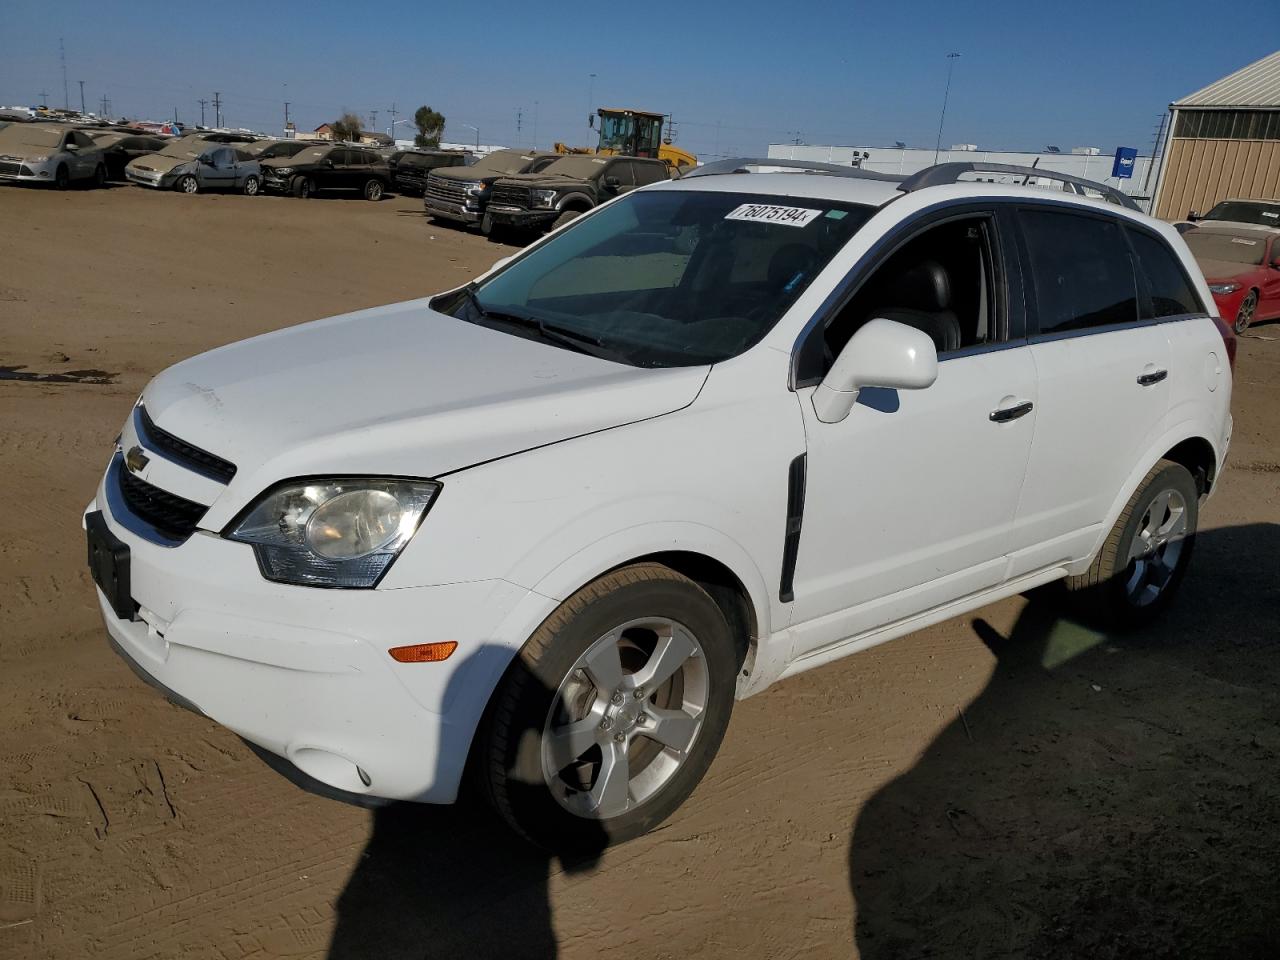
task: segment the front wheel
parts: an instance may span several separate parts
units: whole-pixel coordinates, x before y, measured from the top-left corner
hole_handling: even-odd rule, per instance
[[[495,225],[491,214],[487,212],[482,215],[479,228],[482,235],[488,237],[494,233]]]
[[[1258,292],[1251,289],[1241,303],[1233,324],[1233,329],[1236,334],[1243,334],[1254,318],[1258,301]]]
[[[98,165],[95,169],[92,186],[95,188],[105,188],[107,180],[107,173],[106,168],[102,165]]]
[[[1199,492],[1192,474],[1183,465],[1162,459],[1150,470],[1125,507],[1087,572],[1067,579],[1067,590],[1080,595],[1082,613],[1105,627],[1137,628],[1153,621],[1171,602],[1190,562],[1198,520]]]
[[[581,211],[565,211],[556,218],[552,225],[552,230],[557,229],[566,224],[571,222],[581,216]]]
[[[242,188],[243,194],[247,196],[255,196],[259,193],[260,187],[260,182],[258,177],[254,176],[249,176],[245,181]]]
[[[384,191],[383,183],[376,179],[371,178],[364,183],[363,192],[364,198],[369,201],[378,201],[382,199]]]
[[[196,194],[199,190],[199,183],[197,179],[194,175],[188,174],[181,177],[177,183],[177,189],[186,194]]]
[[[65,165],[59,165],[55,172],[54,184],[56,189],[61,190],[67,190],[70,185],[70,177],[68,169]]]
[[[517,831],[543,848],[564,852],[587,852],[643,834],[667,818],[697,786],[717,752],[731,714],[738,661],[736,644],[723,614],[709,595],[693,581],[662,565],[646,563],[621,568],[596,580],[565,601],[527,642],[498,685],[476,742],[479,781],[500,815]]]
[[[294,179],[292,186],[292,191],[296,197],[303,199],[307,199],[313,196],[314,192],[314,187],[309,177],[303,176],[299,176]]]

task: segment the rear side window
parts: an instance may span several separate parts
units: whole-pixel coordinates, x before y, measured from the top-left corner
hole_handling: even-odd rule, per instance
[[[1152,319],[1205,312],[1176,256],[1162,241],[1141,231],[1129,229],[1128,233],[1137,257],[1139,270],[1146,282],[1149,298],[1143,302],[1141,312],[1143,319]]]
[[[666,170],[666,165],[658,163],[632,163],[636,176],[636,181],[639,186],[655,183],[669,179]]]
[[[1119,224],[1113,220],[1054,211],[1024,209],[1020,214],[1035,286],[1040,334],[1061,333],[1109,325],[1135,322],[1138,318],[1138,289],[1128,245]]]

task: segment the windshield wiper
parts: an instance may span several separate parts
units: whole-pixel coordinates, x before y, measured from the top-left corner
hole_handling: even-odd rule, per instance
[[[489,308],[480,303],[471,285],[466,285],[462,289],[469,304],[479,317],[498,322],[512,324],[534,331],[544,340],[596,357],[630,363],[620,352],[605,346],[601,339],[591,334],[547,321],[536,316]]]

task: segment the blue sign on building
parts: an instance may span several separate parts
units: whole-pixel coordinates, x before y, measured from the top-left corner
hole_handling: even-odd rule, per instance
[[[1137,153],[1137,148],[1118,147],[1115,154],[1111,176],[1118,178],[1129,178],[1133,176]]]

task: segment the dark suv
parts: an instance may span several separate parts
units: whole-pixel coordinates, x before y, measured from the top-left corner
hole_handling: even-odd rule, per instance
[[[490,233],[491,222],[484,214],[491,184],[499,178],[517,174],[536,173],[561,158],[561,154],[532,152],[509,149],[491,152],[471,166],[432,171],[428,177],[423,206],[427,214],[435,218],[469,224],[479,223],[483,233]]]
[[[562,157],[538,173],[501,178],[494,182],[486,214],[493,219],[491,225],[536,230],[555,229],[599,204],[638,187],[671,179],[672,174],[667,164],[661,160],[611,156],[571,155]]]
[[[465,166],[471,155],[456,151],[426,150],[401,150],[391,154],[388,161],[392,183],[397,192],[423,197],[429,174],[436,169]]]
[[[339,144],[310,146],[291,157],[279,157],[262,162],[263,186],[268,192],[291,193],[296,197],[306,198],[323,191],[340,191],[359,192],[368,200],[380,200],[390,185],[390,172],[386,159],[371,148]]]

